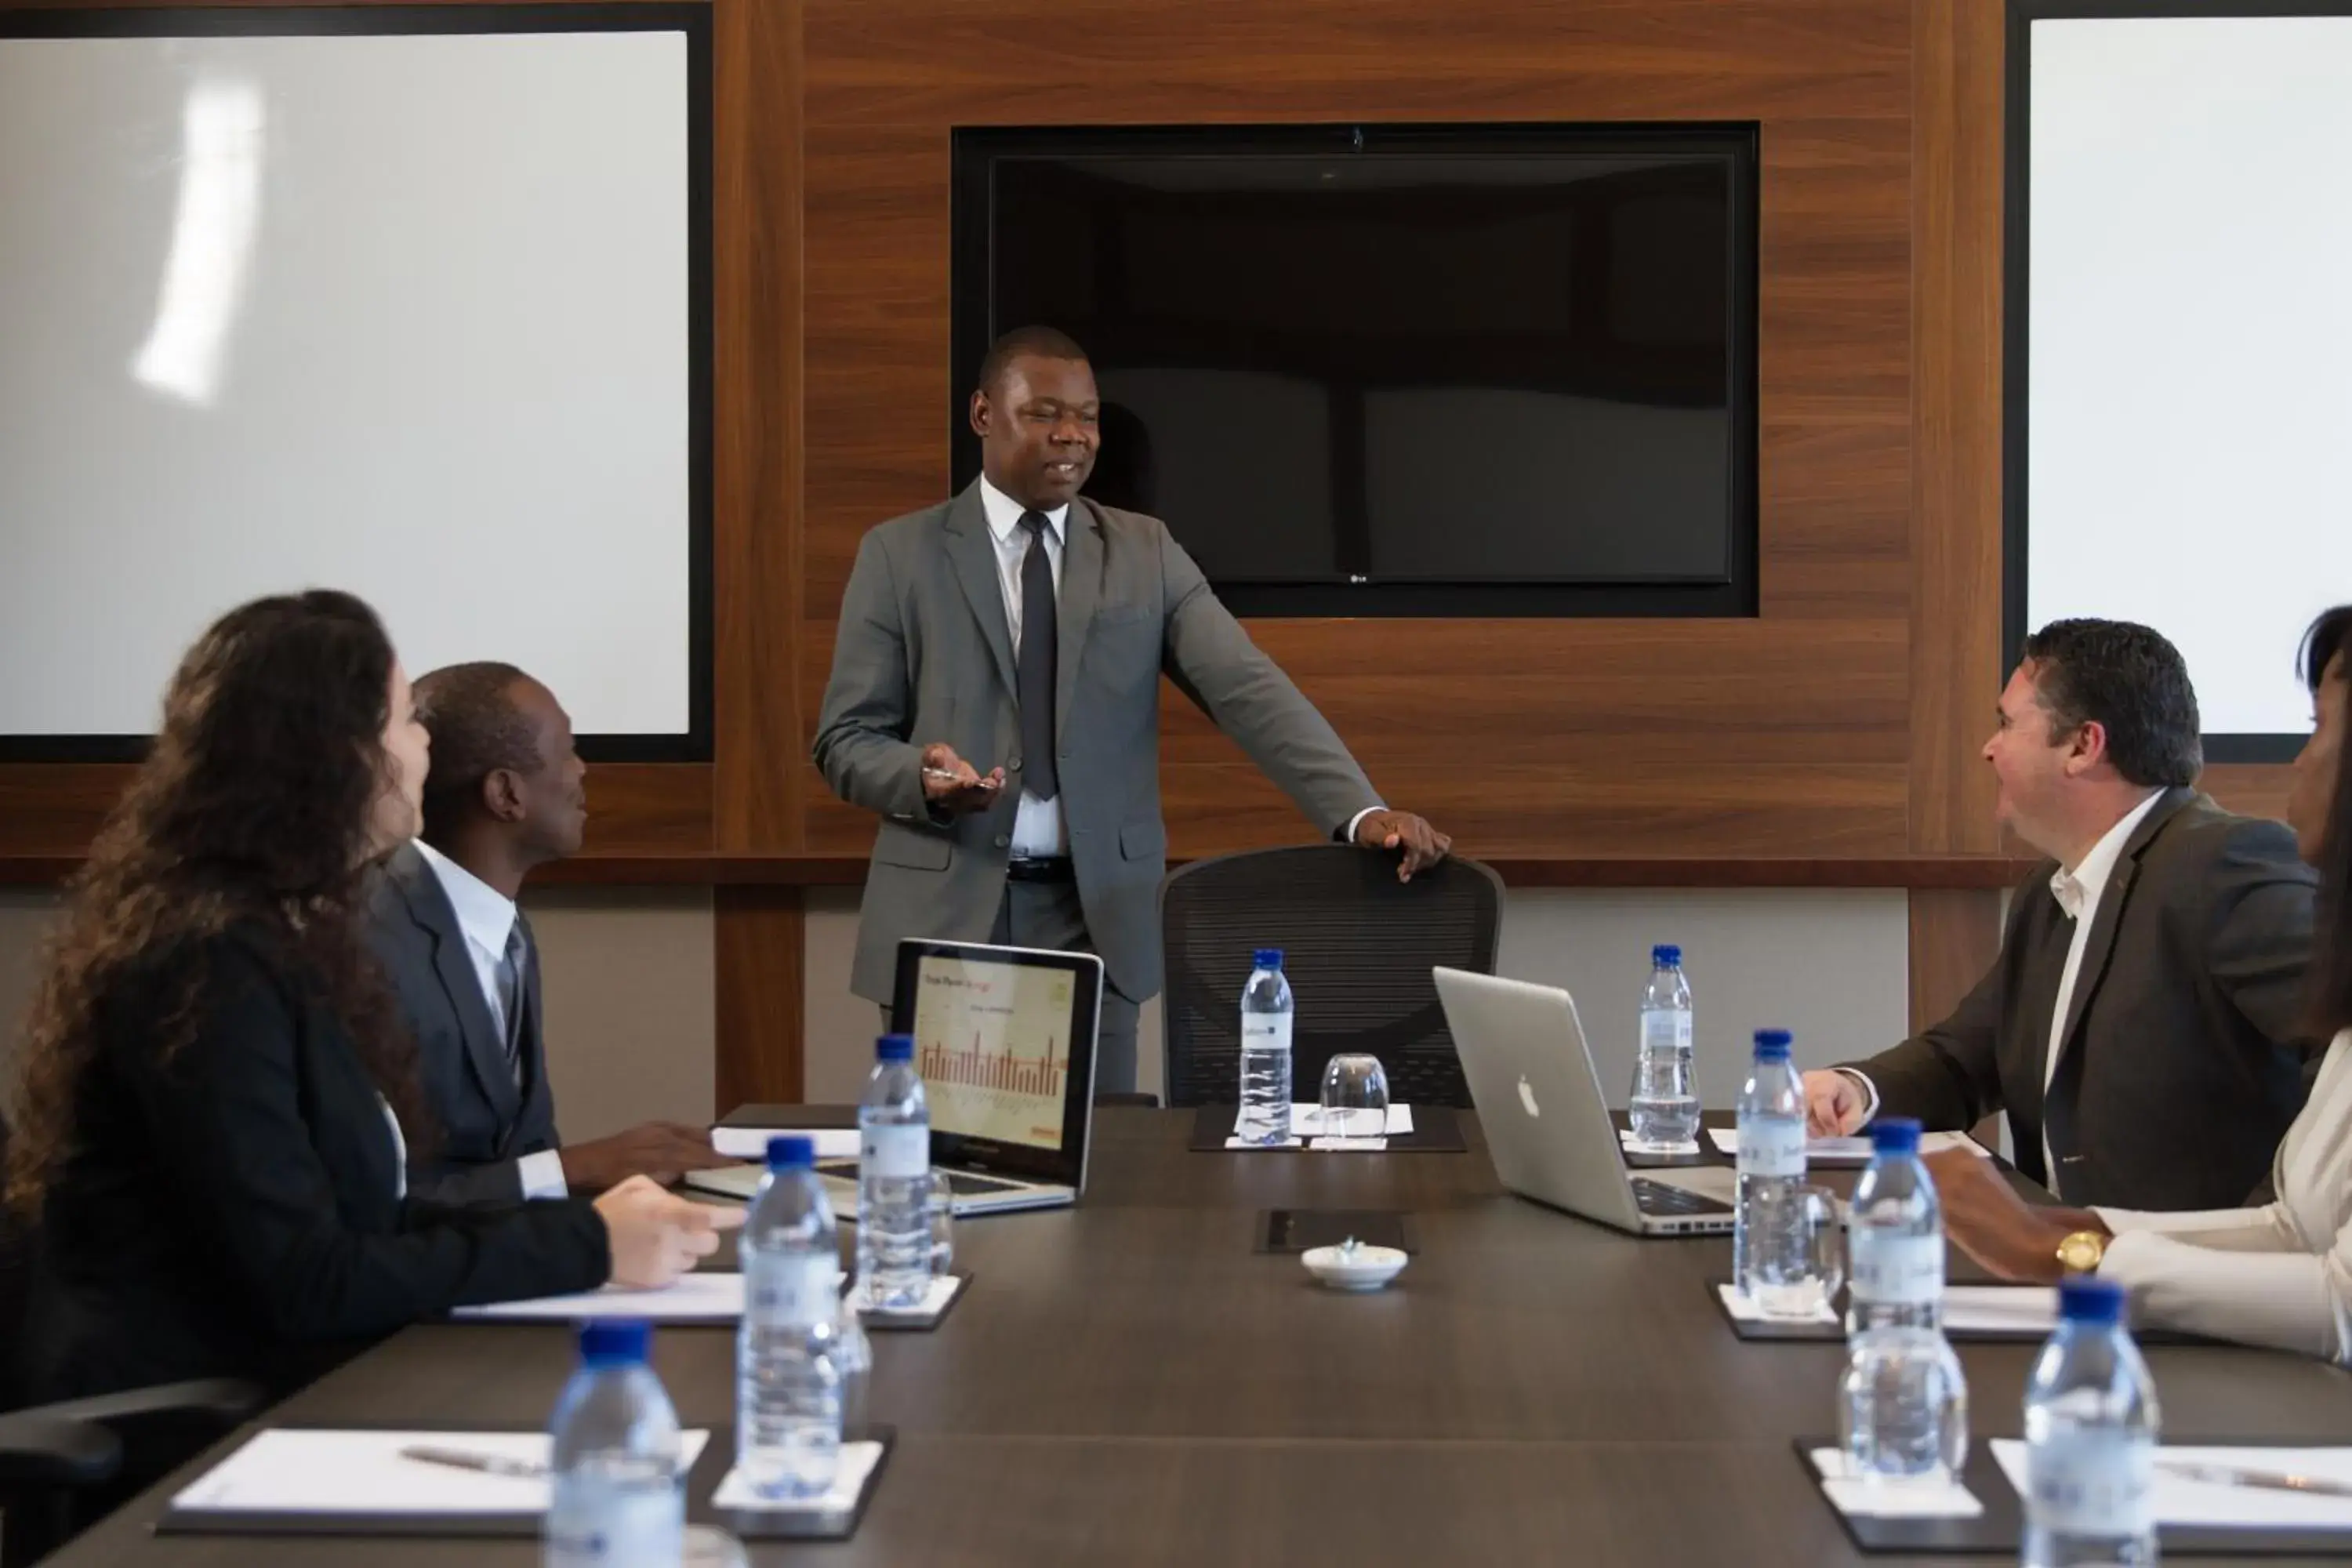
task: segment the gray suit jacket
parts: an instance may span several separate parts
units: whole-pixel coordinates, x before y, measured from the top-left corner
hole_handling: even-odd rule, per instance
[[[412,844],[398,849],[372,878],[369,892],[369,937],[418,1047],[421,1078],[438,1126],[431,1148],[411,1150],[410,1195],[446,1205],[519,1203],[523,1195],[518,1163],[522,1156],[559,1146],[552,1097],[545,1068],[540,972],[535,941],[529,943],[523,986],[521,1084],[518,1086],[454,910],[435,872]]]
[[[2312,1047],[2300,1027],[2300,1001],[2313,940],[2315,875],[2297,857],[2292,832],[2278,823],[2233,816],[2189,789],[2170,789],[2132,834],[2098,903],[2072,996],[2054,1073],[2043,1086],[2057,994],[2074,929],[2049,890],[2055,862],[2044,862],[2012,895],[2002,947],[1992,969],[1945,1021],[1857,1067],[1878,1087],[1883,1114],[1919,1117],[1929,1128],[1966,1129],[1990,1113],[2007,1111],[2017,1165],[2072,1204],[2162,1210],[2236,1208],[2263,1182],[2276,1147],[2305,1099]],[[2042,1169],[2045,1124],[2058,1178]]]
[[[978,480],[951,501],[880,524],[865,536],[845,595],[834,661],[814,745],[814,761],[837,795],[882,816],[872,855],[851,986],[858,995],[887,1002],[902,937],[986,941],[1001,903],[1021,776],[1014,655]],[[1116,990],[1139,1002],[1162,984],[1156,896],[1166,861],[1159,786],[1159,679],[1164,670],[1326,834],[1338,834],[1378,796],[1331,727],[1222,606],[1195,564],[1159,521],[1077,499],[1068,513],[1057,615],[1057,768],[1067,840],[1090,938]],[[919,780],[921,745],[944,741],[982,773],[1002,762],[1009,781],[991,810],[943,824],[930,816]]]

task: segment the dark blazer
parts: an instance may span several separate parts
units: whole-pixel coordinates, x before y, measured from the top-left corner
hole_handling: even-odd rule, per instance
[[[2049,888],[2055,862],[2042,864],[2012,895],[2001,950],[1991,970],[1945,1021],[1857,1067],[1878,1087],[1882,1113],[1919,1117],[1929,1128],[1967,1129],[1987,1115],[2006,1110],[2017,1165],[2071,1203],[2167,1211],[2239,1207],[2264,1180],[2276,1148],[2307,1093],[2306,1054],[2316,1046],[2298,1027],[2313,933],[2315,874],[2297,858],[2293,833],[2280,823],[2232,816],[2191,789],[2168,790],[2129,838],[2100,898],[2080,966],[2054,1074],[2043,1088],[2057,994],[2073,931]],[[2057,1178],[2042,1169],[2045,1123]]]
[[[458,920],[434,869],[412,843],[394,853],[372,879],[369,893],[369,936],[418,1047],[421,1075],[439,1127],[431,1149],[415,1151],[410,1169],[413,1189],[422,1197],[450,1204],[520,1202],[520,1158],[559,1146],[552,1094],[545,1068],[540,973],[535,942],[529,944],[524,974],[520,1086],[509,1066]]]
[[[390,1120],[346,1030],[265,927],[255,924],[158,954],[127,973],[102,1001],[76,1095],[73,1149],[48,1183],[42,1212],[41,1262],[28,1335],[33,1398],[68,1398],[198,1376],[241,1376],[281,1391],[299,1384],[380,1337],[457,1306],[593,1289],[610,1274],[607,1232],[586,1199],[456,1211],[398,1197],[399,1156]],[[158,1022],[187,991],[192,973],[194,1036],[160,1063],[152,1046]]]

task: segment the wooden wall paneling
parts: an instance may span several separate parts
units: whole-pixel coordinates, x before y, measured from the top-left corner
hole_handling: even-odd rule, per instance
[[[1944,1018],[1992,966],[2000,946],[2002,891],[1996,889],[1914,889],[1909,896],[1910,1022],[1915,1033]]]
[[[711,841],[713,769],[704,764],[646,763],[602,763],[590,765],[586,781],[589,813],[583,855],[597,856],[688,853],[709,849]]]
[[[2001,677],[2001,152],[2004,6],[1986,0],[1915,0],[1912,163],[1913,405],[1910,848],[1923,852],[1994,851],[2000,847],[1989,772],[1979,758]]]
[[[942,0],[809,0],[804,9],[807,357],[824,380],[806,416],[803,710],[812,712],[857,539],[877,521],[941,499],[948,478],[950,136],[959,124],[1392,120],[1753,120],[1761,125],[1759,442],[1763,618],[1744,623],[1254,621],[1251,630],[1323,708],[1390,797],[1442,821],[1469,853],[1516,854],[1654,853],[1897,854],[1906,846],[1910,536],[1911,7],[1908,0],[1685,0],[1627,7],[1586,0],[1476,0],[1436,13],[1404,0],[1314,0],[1282,7],[1227,0],[1178,8],[1015,0],[980,12]],[[1171,702],[1162,781],[1174,842],[1187,854],[1296,840],[1310,831],[1230,746]],[[871,842],[872,821],[809,788],[803,816],[809,850],[853,854]]]
[[[797,1103],[803,1094],[804,919],[801,888],[790,886],[723,886],[714,890],[716,1062],[714,1115],[724,1115],[740,1104],[757,1102]]]

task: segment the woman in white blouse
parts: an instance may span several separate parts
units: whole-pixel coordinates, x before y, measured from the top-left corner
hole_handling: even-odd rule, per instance
[[[2131,1291],[2136,1322],[2288,1350],[2352,1365],[2352,765],[2345,757],[2352,714],[2352,605],[2321,616],[2305,638],[2302,663],[2315,708],[2315,731],[2294,763],[2287,815],[2303,856],[2321,871],[2321,926],[2313,952],[2310,994],[2315,1038],[2332,1039],[2307,1102],[2279,1147],[2272,1175],[2277,1201],[2254,1208],[2181,1213],[2030,1207],[1986,1162],[1958,1151],[1930,1159],[1952,1241],[1999,1278],[2051,1283],[2070,1268],[2095,1268]]]

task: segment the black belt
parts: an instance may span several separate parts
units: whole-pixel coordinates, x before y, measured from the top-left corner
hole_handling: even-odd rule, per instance
[[[1015,857],[1009,861],[1007,870],[1008,880],[1019,882],[1065,884],[1075,883],[1074,863],[1067,856],[1055,857]]]

